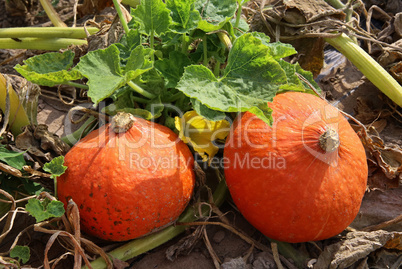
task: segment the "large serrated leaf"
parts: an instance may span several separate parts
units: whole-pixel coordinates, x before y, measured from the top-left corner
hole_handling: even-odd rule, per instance
[[[149,35],[154,32],[159,35],[167,31],[173,19],[170,16],[170,10],[166,8],[165,3],[161,0],[148,0],[146,1],[141,1],[141,4],[137,6],[137,8],[132,11],[133,19],[140,25],[140,29],[139,29],[141,33]]]
[[[31,57],[24,61],[25,65],[21,66],[22,65],[18,64],[14,67],[18,72],[28,80],[32,82],[37,84],[51,87],[57,85],[82,78],[81,74],[74,70],[69,70],[73,63],[74,56],[74,52],[68,50],[63,53],[51,52]]]
[[[286,43],[276,42],[271,43],[269,37],[263,33],[257,32],[252,32],[251,34],[255,37],[261,40],[262,44],[263,44],[270,48],[270,53],[274,59],[278,60],[296,54],[297,52],[293,46],[289,44]]]
[[[178,33],[185,33],[197,27],[198,23],[201,19],[199,12],[194,8],[194,4],[195,0],[167,0],[166,2],[167,8],[171,10],[171,14],[173,22],[171,26],[171,30]]]
[[[195,9],[197,9],[201,15],[203,19],[198,23],[198,28],[206,32],[216,31],[222,28],[234,15],[236,11],[237,7],[236,0],[195,0]]]
[[[287,79],[286,74],[279,64],[269,53],[269,48],[261,43],[259,39],[250,34],[245,34],[237,39],[228,57],[228,62],[222,77],[218,79],[206,66],[194,65],[186,67],[182,78],[178,84],[177,88],[190,97],[196,99],[209,108],[215,110],[226,112],[230,112],[251,111],[269,124],[271,120],[271,111],[268,107],[267,102],[271,101],[277,92],[283,84],[287,84]]]
[[[106,49],[89,52],[84,56],[81,59],[75,68],[88,79],[88,84],[89,88],[88,95],[95,104],[96,104],[113,94],[118,89],[125,85],[128,81],[132,80],[151,69],[153,67],[152,63],[149,59],[150,49],[145,49],[141,46],[137,46],[131,53],[127,61],[126,67],[123,69],[120,64],[120,52],[116,45],[112,45]]]
[[[155,67],[163,76],[166,82],[166,88],[175,88],[182,75],[184,71],[184,67],[185,67],[191,64],[190,59],[184,54],[178,51],[173,51],[169,53],[169,57],[155,62]]]

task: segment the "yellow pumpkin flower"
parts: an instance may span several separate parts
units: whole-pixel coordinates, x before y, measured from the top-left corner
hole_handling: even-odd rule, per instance
[[[229,132],[230,127],[230,123],[226,120],[214,121],[210,121],[203,117],[198,115],[196,111],[189,111],[184,114],[182,118],[178,117],[175,117],[175,126],[179,133],[179,137],[186,143],[191,145],[200,155],[203,159],[203,161],[211,161],[214,156],[215,156],[219,149],[212,141],[219,139],[221,140],[225,139]]]

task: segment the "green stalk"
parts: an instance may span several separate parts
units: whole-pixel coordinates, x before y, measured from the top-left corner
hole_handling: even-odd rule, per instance
[[[239,25],[242,12],[242,6],[243,2],[242,0],[238,0],[237,3],[238,3],[238,7],[236,15],[236,19],[235,23],[234,28],[238,28]]]
[[[74,132],[63,137],[60,139],[69,145],[72,146],[87,134],[90,132],[97,123],[96,117],[90,116],[83,124],[81,127]]]
[[[341,34],[340,36],[333,38],[325,38],[325,41],[332,45],[335,48],[349,59],[371,82],[394,102],[398,105],[402,107],[402,88],[400,84],[379,64],[367,53],[350,38],[346,34]]]
[[[71,45],[82,45],[87,44],[87,41],[83,39],[63,38],[49,38],[45,39],[41,38],[21,38],[17,39],[7,38],[0,38],[0,49],[24,49],[43,50],[56,51],[60,49],[66,48]]]
[[[122,246],[108,253],[112,257],[124,261],[128,260],[155,248],[172,239],[181,233],[185,231],[186,227],[185,225],[172,225],[160,231],[138,239],[133,240]],[[227,192],[227,188],[225,180],[221,180],[213,195],[215,205],[220,206],[226,198]],[[178,220],[178,222],[192,222],[197,219],[195,215],[196,213],[193,207],[188,207]],[[106,268],[106,264],[103,258],[99,258],[91,263],[92,267],[97,269]],[[210,208],[205,206],[201,212],[204,216],[209,214]]]
[[[43,8],[49,19],[50,19],[54,26],[59,27],[67,27],[67,25],[62,21],[58,15],[58,14],[49,1],[50,0],[40,0],[40,2]]]
[[[186,40],[186,35],[184,32],[182,35],[182,53],[186,54],[187,55],[188,50],[188,46]]]
[[[133,101],[138,102],[136,103],[146,104],[150,103],[151,100],[135,96],[130,96],[130,99]]]
[[[269,241],[277,244],[278,250],[279,253],[286,258],[292,260],[298,268],[305,268],[306,264],[306,263],[309,259],[309,257],[305,255],[301,252],[294,248],[290,243],[279,241],[266,237]]]
[[[333,7],[337,9],[344,9],[345,7],[345,5],[339,0],[325,0],[325,2],[326,2],[332,6]]]
[[[179,92],[176,93],[170,97],[165,100],[163,101],[167,103],[172,103],[176,101],[181,98],[184,94],[183,93],[179,91]]]
[[[221,63],[217,58],[216,61],[214,69],[214,75],[217,77],[219,77],[220,71],[220,67]]]
[[[124,16],[120,7],[120,5],[118,1],[117,0],[113,0],[113,3],[117,13],[118,13],[119,18],[124,30],[126,34],[129,32],[129,28]]]
[[[148,98],[152,99],[156,97],[155,95],[143,89],[139,86],[133,82],[132,81],[128,81],[127,83],[133,90],[142,95]]]
[[[25,37],[40,38],[65,38],[82,39],[87,37],[84,27],[78,27],[76,28],[68,27],[17,27],[15,28],[0,28],[0,38],[21,38]],[[89,34],[95,34],[100,29],[93,27],[88,27],[87,29]]]
[[[150,47],[153,51],[154,49],[154,30],[152,30],[150,34]],[[153,63],[154,59],[154,53],[152,53],[151,56],[151,60]]]
[[[208,58],[207,43],[207,35],[204,35],[203,44],[203,65],[207,67],[208,65]]]
[[[71,86],[73,86],[74,87],[83,89],[88,90],[89,88],[89,86],[87,85],[82,84],[70,81],[69,81],[64,84]]]

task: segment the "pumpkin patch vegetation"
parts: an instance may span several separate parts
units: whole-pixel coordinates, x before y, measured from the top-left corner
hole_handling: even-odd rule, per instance
[[[365,152],[358,136],[339,110],[318,97],[308,93],[286,92],[275,97],[269,106],[273,111],[273,124],[270,126],[250,112],[240,114],[233,124],[224,149],[224,156],[227,160],[225,174],[228,187],[234,201],[240,211],[248,221],[265,235],[273,239],[294,243],[327,239],[340,233],[353,221],[359,210],[366,187],[368,171]]]
[[[82,229],[89,234],[106,240],[117,241],[123,241],[133,239],[155,231],[175,221],[186,207],[192,195],[195,178],[193,169],[194,161],[191,151],[178,137],[175,133],[165,126],[135,117],[127,113],[118,113],[110,123],[92,132],[76,144],[65,156],[65,165],[69,168],[57,179],[59,199],[66,205],[71,198],[80,208],[81,225]]]

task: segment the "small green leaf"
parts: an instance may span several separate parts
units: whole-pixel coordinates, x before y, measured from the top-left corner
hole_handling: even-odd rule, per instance
[[[10,252],[10,257],[12,258],[16,258],[22,261],[23,264],[27,263],[29,261],[30,257],[30,251],[29,247],[25,246],[16,245]]]
[[[155,67],[163,76],[166,82],[166,88],[175,88],[178,82],[183,74],[185,67],[191,64],[190,59],[184,54],[178,51],[172,51],[169,55],[169,57],[155,62]]]
[[[52,217],[61,217],[65,212],[63,203],[59,201],[55,200],[53,200],[49,202],[49,199],[44,199],[46,200],[42,201],[35,199],[29,199],[25,207],[28,212],[34,217],[35,217],[37,223]]]
[[[140,27],[140,32],[144,34],[149,35],[154,32],[159,35],[167,31],[173,19],[170,16],[170,10],[166,8],[165,3],[161,0],[148,0],[146,1],[141,1],[141,5],[138,5],[136,9],[132,10],[131,14],[135,22],[139,23]]]
[[[44,164],[43,170],[50,173],[52,179],[55,179],[60,176],[66,171],[67,167],[67,166],[62,165],[64,164],[64,158],[63,156],[59,156],[54,158],[49,162]]]
[[[28,80],[32,82],[37,84],[51,87],[57,85],[82,78],[82,77],[77,71],[73,70],[69,70],[73,63],[74,56],[74,52],[68,50],[63,53],[51,52],[31,57],[24,61],[25,65],[22,66],[18,64],[14,67],[18,72]]]
[[[167,8],[171,10],[171,14],[173,21],[171,28],[174,32],[181,33],[185,33],[196,28],[201,18],[199,11],[195,10],[194,5],[195,0],[167,0],[166,2]]]
[[[26,165],[23,155],[26,152],[16,152],[6,149],[4,145],[0,145],[0,161],[4,162],[9,165],[19,170],[22,170],[23,166]]]
[[[237,7],[236,0],[195,0],[195,9],[199,11],[203,19],[198,23],[198,28],[206,32],[216,31],[222,28],[234,15],[236,11]]]

